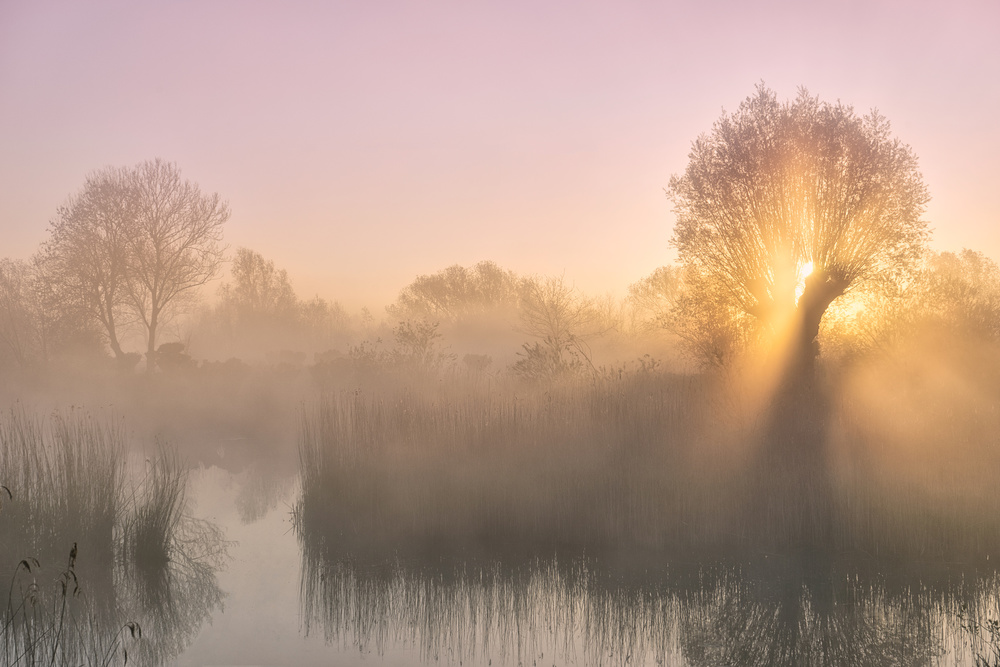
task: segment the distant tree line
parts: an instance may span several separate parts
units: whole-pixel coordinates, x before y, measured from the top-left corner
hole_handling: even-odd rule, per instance
[[[354,338],[352,319],[339,303],[317,297],[304,301],[296,295],[285,269],[277,269],[273,261],[248,248],[238,248],[233,257],[229,279],[220,286],[216,306],[203,311],[193,330],[202,349],[216,354],[253,357],[270,351],[272,355],[286,351],[285,358],[294,350],[320,351],[333,347],[344,347]],[[302,362],[306,354],[300,354]]]
[[[402,290],[396,301],[386,310],[398,322],[423,321],[439,325],[445,337],[454,342],[465,340],[469,347],[480,346],[481,351],[461,357],[469,368],[482,368],[485,351],[509,349],[512,340],[519,340],[509,371],[520,378],[535,381],[553,381],[597,372],[604,355],[597,359],[592,344],[599,343],[611,345],[645,336],[663,336],[664,330],[656,321],[668,307],[674,286],[661,284],[671,280],[674,270],[664,269],[632,288],[632,293],[624,300],[593,298],[582,293],[562,277],[523,276],[501,268],[489,260],[470,267],[454,265],[434,274],[420,276]]]
[[[486,261],[470,267],[454,265],[436,273],[417,277],[386,310],[388,319],[380,325],[367,310],[352,317],[337,303],[317,297],[304,301],[296,295],[286,271],[254,250],[239,247],[234,253],[229,277],[219,288],[217,301],[188,325],[200,353],[215,344],[221,355],[305,365],[309,362],[338,360],[341,365],[354,363],[369,370],[390,367],[436,373],[453,366],[469,372],[508,372],[524,380],[549,382],[597,374],[628,358],[653,362],[652,350],[674,350],[702,369],[726,368],[754,349],[755,340],[717,300],[706,299],[700,272],[664,265],[630,286],[623,299],[587,297],[561,277],[522,276]],[[831,309],[817,338],[832,358],[852,359],[893,349],[921,331],[991,343],[1000,342],[1000,268],[983,254],[966,250],[961,253],[926,253],[903,283],[890,282]],[[55,280],[49,272],[55,246],[46,243],[41,254],[28,261],[0,260],[0,359],[5,367],[28,368],[81,353],[97,357],[110,345],[111,331],[99,314],[66,298],[66,281]],[[169,369],[194,362],[178,355],[184,347],[171,342],[162,346],[162,367]],[[110,310],[116,327],[130,321],[126,300]],[[511,359],[507,368],[493,367],[494,357],[506,349]],[[122,351],[123,364],[133,365],[139,358]]]
[[[133,370],[144,355],[126,349],[141,337],[147,370],[182,368],[201,358],[241,357],[302,366],[308,362],[437,372],[463,366],[470,372],[507,372],[524,380],[544,382],[606,374],[629,359],[645,368],[682,355],[701,369],[734,368],[742,359],[782,350],[800,376],[810,376],[821,347],[827,360],[849,360],[894,349],[916,335],[946,332],[991,345],[1000,339],[1000,271],[992,260],[977,252],[933,253],[927,249],[927,224],[921,218],[928,196],[912,150],[891,135],[887,120],[875,113],[860,118],[849,105],[823,103],[803,90],[793,102],[782,102],[762,85],[733,113],[724,115],[693,144],[688,166],[666,188],[678,218],[672,242],[678,252],[678,265],[662,266],[630,286],[624,298],[584,295],[562,276],[520,275],[488,261],[417,276],[377,320],[367,308],[352,316],[337,302],[297,297],[287,272],[253,249],[237,248],[217,299],[163,342],[164,328],[182,313],[190,314],[203,287],[222,274],[227,259],[222,230],[231,213],[225,201],[182,178],[176,166],[158,159],[130,167],[106,167],[87,176],[81,189],[59,208],[38,253],[28,260],[0,260],[0,367],[29,369],[111,356],[121,369]]]
[[[639,342],[638,350],[651,349],[658,343],[676,349],[695,366],[705,369],[731,368],[745,355],[757,353],[762,338],[742,320],[723,295],[715,296],[712,290],[723,290],[718,281],[707,281],[699,270],[673,265],[663,266],[631,285],[623,299],[587,297],[562,279],[515,275],[487,261],[473,267],[452,266],[436,274],[418,277],[387,310],[396,320],[424,320],[439,323],[447,338],[482,319],[496,331],[510,330],[526,338],[510,371],[527,379],[548,379],[599,372],[590,350],[604,343],[620,355],[629,342]],[[937,253],[927,250],[909,265],[905,279],[889,281],[849,295],[827,311],[817,338],[832,363],[887,352],[916,337],[934,334],[962,342],[1000,343],[1000,268],[984,254],[970,250]],[[614,359],[605,355],[599,363]]]

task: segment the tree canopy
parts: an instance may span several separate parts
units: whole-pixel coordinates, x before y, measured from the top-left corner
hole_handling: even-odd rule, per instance
[[[232,262],[232,282],[222,285],[221,294],[222,301],[233,308],[242,320],[279,320],[293,317],[298,301],[285,269],[277,269],[273,261],[265,259],[261,254],[253,250],[241,247],[237,249]]]
[[[418,276],[413,282],[401,291],[395,303],[387,308],[389,314],[397,318],[420,317],[446,321],[452,321],[472,315],[480,315],[504,309],[513,310],[519,306],[522,296],[524,281],[513,272],[501,268],[492,261],[482,261],[472,267],[454,265],[434,274]]]
[[[694,285],[703,284],[721,308],[747,314],[747,321],[768,331],[788,330],[808,366],[817,352],[816,341],[820,321],[832,301],[851,290],[898,277],[920,258],[929,232],[921,217],[929,197],[912,150],[891,135],[888,121],[875,111],[861,118],[849,105],[824,103],[802,90],[793,102],[780,102],[774,92],[761,85],[733,114],[723,114],[711,130],[694,141],[686,172],[671,179],[668,190],[677,218],[672,242]]]
[[[203,195],[197,185],[182,179],[177,166],[158,159],[127,168],[106,168],[88,175],[82,190],[60,209],[42,253],[43,273],[54,294],[88,314],[101,326],[116,357],[125,358],[120,342],[121,324],[138,324],[147,340],[147,366],[151,371],[154,365],[157,333],[166,315],[194,291],[217,275],[223,261],[222,228],[230,214],[228,206],[217,194]]]
[[[236,249],[231,265],[230,279],[220,286],[218,302],[214,308],[203,311],[198,326],[199,348],[221,354],[235,354],[250,357],[288,352],[319,352],[344,343],[349,327],[349,316],[339,303],[327,301],[317,295],[307,300],[299,299],[286,269],[277,267],[275,262],[252,249],[241,247]]]

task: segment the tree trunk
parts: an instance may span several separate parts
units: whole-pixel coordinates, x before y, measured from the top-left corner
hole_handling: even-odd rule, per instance
[[[124,362],[125,356],[117,336],[113,306],[109,297],[104,304],[104,318],[109,340],[109,344],[115,356],[116,360],[120,363]]]
[[[793,549],[808,553],[822,552],[829,548],[836,518],[833,512],[832,485],[827,459],[826,444],[829,431],[830,406],[824,388],[815,382],[815,362],[819,351],[817,338],[822,319],[832,301],[844,293],[846,285],[841,281],[830,280],[827,274],[821,271],[810,275],[796,306],[796,322],[789,345],[788,365],[770,407],[769,422],[757,464],[760,468],[759,478],[775,480],[768,488],[761,490],[759,499],[748,504],[747,523],[764,521],[760,532],[776,542],[759,546],[774,549]]]
[[[819,355],[818,334],[822,319],[833,300],[845,293],[847,285],[843,281],[831,279],[826,272],[818,270],[809,276],[797,306],[798,328],[792,343],[791,378],[811,385],[815,375],[815,359]]]
[[[156,365],[156,341],[157,317],[158,313],[154,310],[151,315],[148,330],[148,341],[146,357],[146,371],[150,376],[155,371]]]
[[[113,323],[109,328],[108,335],[109,333],[109,344],[114,354],[117,361],[122,361],[124,357],[124,353],[117,338]]]

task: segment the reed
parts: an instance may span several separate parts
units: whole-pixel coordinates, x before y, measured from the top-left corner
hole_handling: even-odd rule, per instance
[[[11,493],[0,514],[0,577],[9,584],[2,616],[4,631],[2,662],[7,665],[116,665],[128,660],[157,665],[175,654],[221,598],[212,570],[203,568],[193,575],[183,568],[198,540],[186,541],[191,532],[183,515],[186,474],[176,457],[164,451],[138,478],[130,474],[123,424],[75,411],[43,421],[18,408],[0,417],[0,474]],[[158,631],[141,640],[142,627],[152,624]],[[176,628],[159,621],[165,614],[173,615]],[[205,531],[197,537],[219,538]]]
[[[530,392],[494,387],[445,386],[374,393],[342,392],[328,395],[303,415],[300,439],[301,499],[295,512],[301,533],[339,544],[344,552],[441,551],[496,553],[508,550],[600,554],[625,548],[684,558],[700,555],[813,550],[892,561],[913,559],[979,562],[1000,554],[1000,498],[987,485],[1000,460],[990,438],[966,444],[969,454],[956,461],[947,479],[940,479],[941,466],[928,459],[913,465],[921,474],[902,473],[900,461],[877,455],[882,444],[867,419],[842,401],[807,397],[808,419],[791,417],[773,403],[755,407],[753,401],[703,379],[638,372],[621,377]],[[958,415],[964,433],[1000,428],[998,411]]]

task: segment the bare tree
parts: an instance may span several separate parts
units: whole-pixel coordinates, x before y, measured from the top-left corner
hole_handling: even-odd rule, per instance
[[[23,261],[4,259],[0,261],[0,361],[8,357],[18,367],[28,367],[39,355],[41,338],[33,306],[30,265]]]
[[[852,352],[890,352],[909,342],[925,338],[921,342],[927,345],[929,336],[945,340],[949,347],[976,349],[975,343],[994,343],[1000,340],[1000,266],[981,253],[966,249],[959,253],[928,253],[922,270],[902,288],[886,294],[876,293],[867,298],[863,308],[853,322]]]
[[[521,358],[512,367],[515,373],[529,379],[552,379],[588,368],[594,370],[587,340],[601,333],[598,314],[587,300],[579,294],[561,277],[552,277],[544,279],[529,279],[523,284],[520,316],[522,331],[541,340],[531,345],[525,344],[519,354]]]
[[[221,295],[224,304],[236,311],[236,315],[243,321],[282,319],[293,317],[298,304],[298,300],[289,280],[286,270],[276,268],[274,262],[266,259],[258,252],[245,248],[238,248],[232,263],[232,282],[222,286]]]
[[[630,308],[630,313],[633,329],[648,330],[667,327],[670,315],[684,291],[683,270],[677,266],[672,265],[659,267],[649,275],[630,285],[628,289],[627,303]]]
[[[128,300],[144,330],[147,343],[147,369],[151,372],[155,366],[156,340],[158,329],[169,309],[178,306],[198,288],[217,276],[224,260],[223,227],[230,214],[228,206],[218,194],[203,195],[197,185],[182,179],[176,165],[157,159],[139,165],[128,172],[128,188],[134,205],[133,232],[127,240],[128,275],[127,288]]]
[[[70,199],[50,226],[50,238],[43,246],[39,267],[52,297],[65,309],[78,309],[99,323],[116,358],[123,361],[129,357],[121,347],[121,327],[138,323],[147,339],[147,368],[154,369],[157,331],[168,311],[217,274],[223,260],[222,227],[229,216],[228,206],[216,195],[202,195],[197,185],[182,180],[176,166],[157,159],[129,168],[105,168],[88,176],[81,192]]]
[[[92,318],[78,308],[64,308],[64,303],[53,294],[40,269],[39,256],[26,260],[0,259],[0,367],[16,366],[23,369],[37,367],[58,358],[95,359],[105,356],[103,343]]]
[[[658,320],[665,329],[678,337],[689,355],[702,367],[718,369],[730,367],[741,352],[751,345],[759,334],[759,328],[754,326],[750,315],[733,304],[724,285],[720,281],[705,277],[692,267],[688,269],[683,277],[683,289],[678,290],[670,307],[662,311]]]
[[[881,280],[894,280],[917,261],[927,241],[926,223],[920,219],[929,198],[912,150],[890,135],[889,123],[876,112],[861,118],[848,105],[823,103],[802,90],[794,102],[780,103],[773,92],[760,85],[755,95],[746,99],[735,113],[721,116],[711,131],[695,140],[686,172],[670,180],[668,194],[674,202],[677,219],[673,240],[681,261],[726,300],[726,307],[744,312],[765,329],[790,331],[799,369],[809,374],[818,351],[816,339],[821,321],[831,302],[847,292]]]
[[[412,283],[402,290],[395,304],[387,308],[389,314],[400,319],[413,318],[422,318],[452,322],[464,318],[506,310],[514,311],[519,305],[522,281],[514,272],[505,270],[490,261],[483,261],[470,268],[454,265],[435,274],[418,276]]]
[[[238,340],[244,341],[255,340],[258,344],[266,340],[269,344],[290,345],[288,340],[297,329],[300,303],[289,280],[286,269],[277,269],[273,261],[265,259],[259,252],[246,248],[238,248],[231,264],[231,281],[224,283],[219,290],[219,302],[210,319],[219,327],[231,346]]]
[[[125,356],[120,343],[120,327],[129,314],[125,311],[126,285],[129,273],[128,241],[135,233],[135,202],[131,192],[129,170],[109,167],[88,175],[81,191],[58,210],[56,220],[50,224],[50,238],[43,244],[39,261],[40,270],[54,301],[63,309],[81,311],[98,322],[115,356],[120,362]]]

